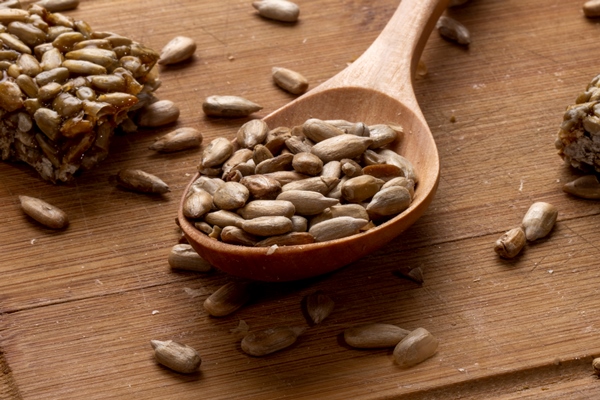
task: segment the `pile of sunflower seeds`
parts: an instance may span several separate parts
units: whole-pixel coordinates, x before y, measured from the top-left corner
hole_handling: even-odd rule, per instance
[[[367,230],[407,209],[412,201],[417,177],[411,163],[404,157],[389,149],[386,145],[401,139],[402,127],[384,124],[370,125],[339,120],[323,120],[312,118],[293,128],[279,127],[271,130],[263,120],[254,119],[242,125],[233,141],[220,137],[210,142],[203,150],[198,168],[201,175],[190,187],[183,205],[183,214],[195,223],[196,228],[213,238],[232,244],[264,247],[305,244],[331,240],[348,236]]]

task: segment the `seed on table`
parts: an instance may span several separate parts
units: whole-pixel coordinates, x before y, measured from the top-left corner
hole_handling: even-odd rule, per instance
[[[393,354],[395,360],[398,365],[405,368],[413,366],[428,359],[436,353],[438,346],[438,341],[430,332],[423,328],[418,328],[412,331],[398,343],[394,349]]]
[[[406,188],[398,186],[393,186],[381,190],[375,194],[366,209],[372,220],[401,213],[409,207],[412,200],[410,193]]]
[[[43,7],[50,12],[54,13],[55,12],[59,12],[71,10],[77,8],[79,4],[79,0],[41,0],[34,3],[35,4]]]
[[[21,208],[23,212],[41,224],[52,229],[62,229],[68,226],[69,222],[67,214],[60,209],[40,199],[23,195],[17,196],[19,197]]]
[[[342,196],[346,201],[353,203],[359,203],[374,196],[380,189],[385,182],[371,175],[361,175],[349,179],[343,183],[341,188]]]
[[[187,218],[196,219],[200,218],[210,211],[212,209],[213,201],[213,197],[207,192],[201,189],[197,189],[191,193],[184,199],[182,207],[182,212]]]
[[[349,328],[344,331],[344,341],[350,346],[356,348],[383,348],[394,347],[411,332],[395,325],[382,323],[368,323]]]
[[[563,187],[563,191],[570,194],[581,198],[588,199],[600,199],[600,183],[595,175],[586,175],[578,178],[573,181],[566,183]]]
[[[207,272],[212,270],[212,265],[204,259],[188,244],[177,244],[172,248],[168,258],[168,262],[171,268],[192,271]]]
[[[272,76],[276,84],[281,88],[290,93],[295,94],[300,94],[305,93],[309,85],[308,80],[301,74],[295,71],[286,68],[278,67],[272,67]]]
[[[249,116],[249,115],[262,109],[263,107],[249,100],[239,96],[231,96],[227,95],[223,96],[219,95],[213,95],[215,96],[210,96],[205,99],[202,105],[203,111],[207,116],[236,118]]]
[[[176,36],[171,40],[162,48],[158,62],[161,65],[166,65],[175,64],[186,60],[193,56],[197,47],[195,40],[189,37],[183,36]]]
[[[245,176],[240,180],[241,184],[247,187],[253,200],[273,200],[281,193],[282,187],[280,183],[275,178],[262,174],[257,174],[253,175]]]
[[[533,241],[548,235],[554,226],[558,215],[558,210],[551,204],[544,202],[535,202],[529,208],[523,219],[522,224],[526,237],[528,241]]]
[[[248,246],[252,247],[256,245],[259,240],[257,236],[247,232],[240,228],[233,226],[224,226],[220,234],[220,238],[222,242],[230,244],[244,246]]]
[[[140,111],[138,123],[139,127],[157,127],[169,124],[174,122],[179,118],[180,112],[179,108],[175,104],[175,103],[169,100],[160,100],[143,107]]]
[[[182,127],[168,133],[156,139],[154,143],[149,146],[149,149],[152,150],[163,153],[170,153],[199,147],[202,143],[203,137],[201,133],[197,129],[189,127]]]
[[[246,203],[250,194],[249,190],[242,184],[235,182],[226,182],[223,186],[216,191],[213,197],[213,202],[216,207],[225,210],[231,210],[243,207]]]
[[[463,24],[456,20],[450,17],[442,15],[436,23],[436,27],[441,36],[444,38],[462,45],[469,45],[471,41],[470,32]]]
[[[195,349],[189,346],[170,340],[165,341],[151,340],[151,345],[154,350],[154,354],[157,362],[174,371],[186,374],[194,373],[198,370],[201,364],[201,358]]]
[[[584,15],[589,18],[600,17],[600,0],[589,0],[584,3],[582,8],[583,8]]]
[[[212,316],[219,317],[228,315],[234,312],[240,308],[250,300],[252,293],[252,286],[250,282],[231,281],[221,287],[207,298],[203,304],[206,311]]]
[[[322,291],[318,290],[310,294],[305,297],[305,305],[307,314],[315,325],[319,324],[330,315],[336,305],[332,298]]]
[[[233,226],[241,228],[244,218],[236,213],[231,211],[223,210],[219,210],[207,213],[204,217],[204,221],[211,225],[216,226],[223,228],[227,226]]]
[[[526,238],[525,233],[521,227],[517,227],[510,230],[504,234],[495,242],[494,246],[494,250],[500,257],[507,258],[512,258],[518,255],[525,245],[526,243]]]
[[[298,19],[300,11],[298,5],[288,0],[259,0],[252,3],[253,7],[257,10],[260,16],[266,18],[283,22],[296,22]]]
[[[283,192],[277,196],[277,200],[287,200],[294,204],[296,211],[296,213],[304,216],[313,215],[317,215],[327,208],[340,202],[336,199],[327,198],[320,193],[316,192],[301,190],[288,190],[290,191]]]
[[[200,165],[204,168],[209,167],[214,167],[219,165],[226,161],[233,153],[233,144],[227,139],[223,137],[219,137],[212,140],[208,145],[202,152]]]
[[[269,237],[260,241],[255,244],[256,247],[270,247],[274,245],[279,246],[303,245],[316,242],[313,236],[307,232],[303,231],[294,231],[282,235],[278,235]]]
[[[270,216],[282,216],[290,219],[295,214],[295,208],[292,202],[281,200],[254,200],[249,202],[243,207],[237,210],[237,213],[244,219],[248,220],[259,217]]]
[[[241,343],[241,347],[244,352],[253,356],[264,356],[288,347],[295,343],[297,339],[307,328],[301,327],[294,327],[280,326],[282,327],[269,328],[265,330],[256,332],[251,332],[242,339]]]
[[[133,191],[145,193],[162,194],[169,192],[170,190],[166,183],[156,176],[140,170],[134,169],[124,169],[119,171],[116,177],[117,183],[122,187]]]
[[[248,148],[252,149],[258,144],[264,143],[267,137],[269,130],[268,125],[262,120],[258,119],[254,119],[245,123],[238,129],[237,134],[237,142],[240,146],[244,148]]]
[[[245,220],[242,224],[242,229],[251,234],[259,236],[266,236],[281,235],[292,231],[292,222],[289,218],[281,216],[264,216],[258,217],[249,220]]]
[[[344,134],[339,136],[335,136],[315,144],[311,149],[311,153],[316,155],[325,163],[335,160],[341,160],[345,158],[349,158],[351,159],[359,156],[372,144],[373,139],[366,137],[362,137]]]

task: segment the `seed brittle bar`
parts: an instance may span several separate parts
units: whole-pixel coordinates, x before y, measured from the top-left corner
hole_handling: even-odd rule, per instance
[[[55,183],[71,181],[77,172],[93,168],[107,157],[111,140],[116,129],[127,132],[136,131],[135,111],[156,100],[153,93],[160,85],[156,65],[160,54],[139,43],[114,33],[93,31],[88,23],[59,13],[51,13],[41,6],[33,5],[26,10],[5,8],[0,10],[0,134],[0,157],[6,161],[23,161],[35,168],[42,178]]]

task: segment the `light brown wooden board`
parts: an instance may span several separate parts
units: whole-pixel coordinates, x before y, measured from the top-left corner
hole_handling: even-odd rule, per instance
[[[100,168],[82,175],[73,185],[54,186],[41,181],[25,166],[0,163],[0,269],[0,351],[0,397],[31,399],[176,398],[180,399],[277,398],[444,399],[591,398],[600,393],[600,382],[592,375],[591,359],[600,354],[600,320],[599,203],[567,197],[560,187],[578,173],[564,166],[552,145],[563,111],[599,70],[600,25],[583,17],[580,1],[506,0],[475,0],[450,12],[471,30],[473,42],[468,50],[432,35],[422,57],[430,72],[416,81],[416,94],[438,144],[442,166],[439,191],[427,213],[414,226],[384,249],[337,272],[304,282],[265,285],[262,296],[234,315],[218,319],[207,316],[201,305],[206,296],[228,280],[224,273],[199,274],[171,272],[165,258],[179,237],[174,221],[179,197],[195,170],[198,152],[158,156],[147,149],[154,138],[180,125],[200,128],[207,142],[218,136],[232,137],[242,121],[211,120],[203,116],[200,105],[206,95],[240,94],[263,105],[262,117],[294,98],[272,85],[270,67],[285,66],[305,74],[313,87],[335,74],[363,52],[381,30],[399,2],[394,0],[299,1],[302,21],[292,26],[260,19],[247,0],[158,1],[84,0],[70,15],[88,21],[96,30],[111,30],[159,49],[175,35],[189,35],[199,42],[195,60],[183,65],[161,69],[163,84],[156,95],[177,102],[182,114],[176,125],[117,138],[110,155]],[[408,329],[427,327],[441,342],[436,356],[406,371],[394,365],[389,350],[363,351],[348,349],[339,338],[345,328],[363,322],[391,322]],[[321,288],[336,300],[336,311],[319,326],[311,327],[292,348],[264,358],[247,357],[239,348],[240,335],[233,332],[241,319],[254,330],[281,324],[306,326],[300,305],[303,296]],[[519,258],[506,262],[496,257],[491,245],[503,232],[519,224],[530,203],[538,200],[552,202],[559,210],[559,220],[550,237],[528,246]],[[149,340],[175,339],[197,348],[204,359],[200,375],[180,376],[155,364]],[[39,196],[68,212],[72,226],[60,233],[40,228],[20,212],[17,195]],[[124,167],[141,168],[166,180],[173,191],[159,199],[116,189],[109,178]],[[422,287],[393,275],[395,268],[419,266],[426,277]]]

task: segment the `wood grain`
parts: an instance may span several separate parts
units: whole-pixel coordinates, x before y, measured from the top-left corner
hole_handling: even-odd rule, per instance
[[[173,126],[116,138],[107,162],[68,185],[54,186],[41,181],[26,166],[0,163],[0,266],[3,274],[0,283],[0,397],[20,399],[192,398],[297,399],[448,399],[594,398],[600,394],[597,378],[592,375],[591,360],[600,353],[599,203],[572,198],[562,192],[561,185],[579,174],[563,165],[552,144],[565,108],[598,72],[600,25],[583,17],[580,1],[506,0],[473,0],[449,13],[470,28],[473,41],[467,50],[432,34],[422,57],[430,72],[415,82],[416,96],[434,135],[440,153],[441,181],[436,197],[425,215],[411,228],[380,251],[331,274],[301,282],[263,285],[260,296],[236,314],[222,318],[210,318],[202,308],[203,299],[229,279],[224,273],[197,274],[170,271],[165,258],[179,234],[174,223],[178,200],[196,167],[197,151],[159,156],[147,149],[150,142]],[[90,22],[94,29],[116,31],[158,49],[179,33],[194,37],[198,43],[196,58],[187,64],[160,69],[163,82],[157,96],[177,102],[182,114],[176,125],[200,128],[206,141],[218,136],[232,137],[242,121],[211,120],[203,116],[200,105],[205,95],[240,94],[264,106],[262,117],[294,98],[275,87],[269,75],[272,65],[288,67],[305,74],[313,87],[339,72],[369,46],[398,5],[398,0],[301,1],[301,21],[294,25],[274,23],[257,17],[248,0],[94,0],[82,0],[78,9],[67,13]],[[408,329],[427,327],[441,342],[436,356],[406,371],[395,366],[389,350],[361,351],[347,348],[339,337],[345,328],[363,322],[391,322]],[[293,347],[265,358],[247,357],[240,349],[236,328],[242,319],[254,330],[281,324],[306,326],[300,304],[304,296],[320,288],[336,300],[336,309],[320,326],[310,327]],[[518,224],[532,201],[549,201],[559,209],[558,223],[549,238],[528,245],[519,258],[507,261],[496,258],[491,245],[502,233]],[[183,376],[159,367],[152,358],[150,339],[175,339],[197,348],[203,359],[200,375]],[[68,212],[72,226],[59,233],[39,227],[20,212],[17,196],[23,194],[42,198]],[[141,168],[168,181],[173,191],[159,198],[116,189],[110,178],[123,167]],[[421,286],[393,275],[395,268],[422,267],[426,281]]]

